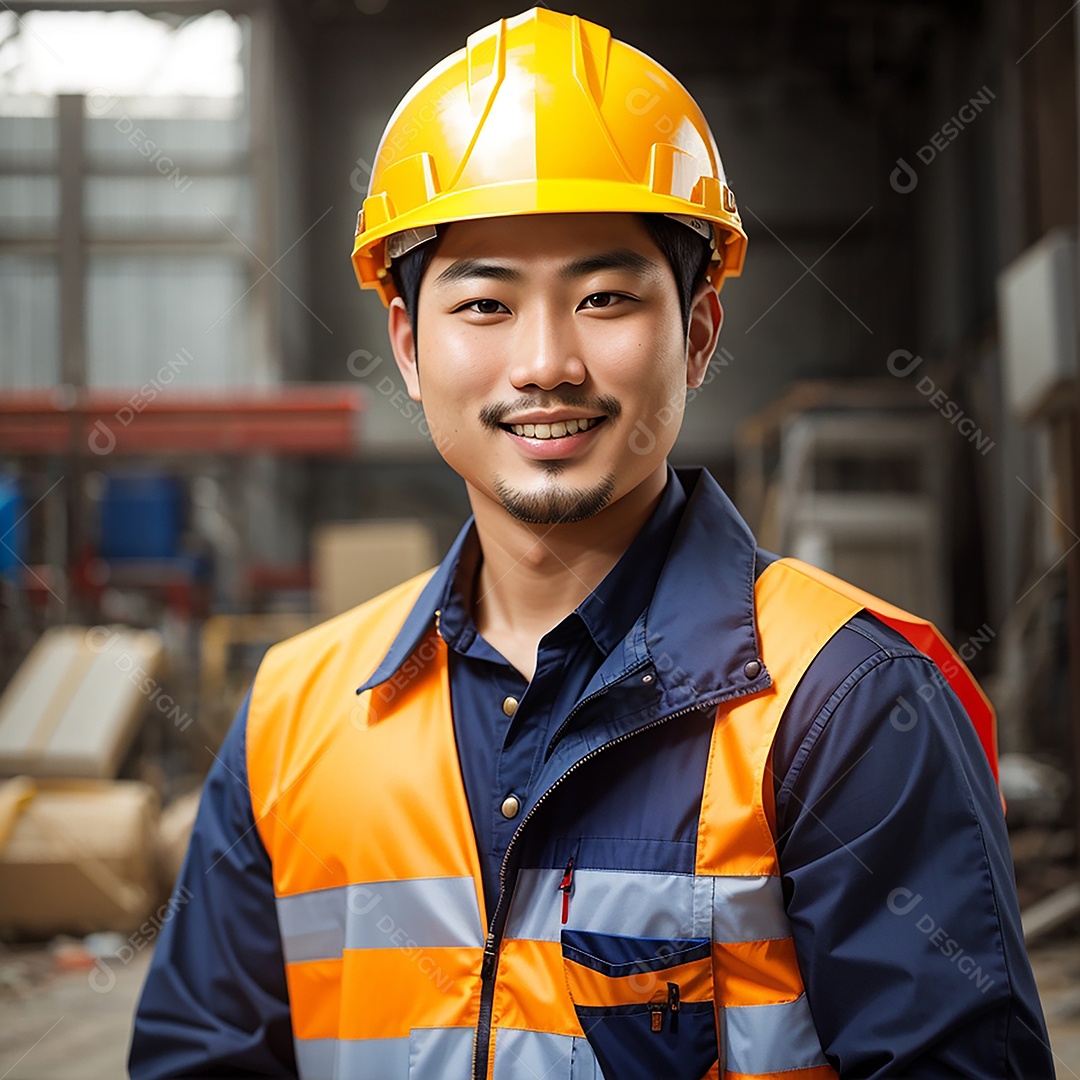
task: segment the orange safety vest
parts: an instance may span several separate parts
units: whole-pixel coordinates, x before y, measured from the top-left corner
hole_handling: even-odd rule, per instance
[[[648,1077],[801,1080],[836,1078],[823,1054],[806,999],[783,899],[774,841],[770,750],[783,710],[804,672],[827,641],[864,607],[934,658],[967,709],[993,764],[994,713],[963,663],[931,625],[802,563],[781,559],[766,567],[754,585],[758,638],[771,686],[717,706],[702,795],[694,873],[677,876],[577,869],[569,918],[558,916],[558,871],[521,870],[497,941],[489,933],[479,861],[453,733],[446,646],[433,628],[394,679],[355,697],[356,674],[375,670],[430,575],[422,576],[269,651],[255,682],[247,718],[247,762],[254,817],[272,865],[299,1072],[303,1080],[463,1080],[467,1077],[600,1080],[604,1063],[627,1054]]]

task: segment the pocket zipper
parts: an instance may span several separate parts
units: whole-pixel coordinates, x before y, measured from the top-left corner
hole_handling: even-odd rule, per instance
[[[669,982],[667,986],[667,1001],[650,1002],[649,1006],[651,1031],[655,1033],[662,1032],[665,1011],[670,1012],[671,1018],[669,1030],[672,1034],[677,1033],[680,1008],[679,986],[675,983]]]
[[[654,1032],[661,1032],[663,1028],[663,1022],[664,1012],[667,1007],[666,1003],[652,1003],[649,1007],[651,1015],[651,1030]]]
[[[568,861],[560,884],[559,889],[562,894],[562,907],[561,921],[564,926],[568,921],[570,893],[572,888],[573,866],[574,861],[572,855]]]

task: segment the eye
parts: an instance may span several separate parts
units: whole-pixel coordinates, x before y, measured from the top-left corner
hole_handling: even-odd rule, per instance
[[[498,301],[491,298],[483,298],[477,300],[471,301],[460,306],[455,312],[469,311],[482,315],[491,315],[505,313],[509,313],[509,309],[505,305]]]
[[[632,298],[620,293],[610,292],[597,292],[586,297],[579,306],[579,310],[609,308]]]

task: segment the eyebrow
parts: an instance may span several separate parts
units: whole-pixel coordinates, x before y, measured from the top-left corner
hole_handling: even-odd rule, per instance
[[[451,284],[465,279],[480,278],[518,284],[525,280],[522,272],[506,265],[470,258],[460,260],[454,263],[437,276],[434,284]]]
[[[620,270],[627,271],[639,277],[644,277],[660,269],[653,260],[629,248],[619,248],[576,259],[560,268],[559,278],[568,281],[606,270]],[[440,273],[434,281],[436,285],[452,284],[463,280],[478,278],[520,284],[525,280],[525,275],[519,270],[501,263],[487,261],[480,259],[468,258],[457,261]]]
[[[560,269],[559,276],[564,280],[571,280],[604,270],[623,270],[642,278],[659,269],[655,262],[636,251],[626,248],[619,248],[574,260]]]

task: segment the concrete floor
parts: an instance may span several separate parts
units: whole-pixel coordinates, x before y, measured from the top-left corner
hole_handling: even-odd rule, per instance
[[[52,960],[46,950],[17,951],[18,964],[27,968],[28,979],[21,987],[0,986],[0,1080],[123,1080],[132,1014],[151,956],[148,948],[125,965],[110,968],[116,981],[99,971],[51,972]],[[1059,1080],[1080,1080],[1080,938],[1038,949],[1031,955],[1050,1029]]]
[[[1065,942],[1049,944],[1031,951],[1030,955],[1046,1017],[1057,1068],[1058,1080],[1080,1080],[1080,940],[1073,939]]]
[[[133,1011],[146,974],[152,950],[148,948],[135,955],[129,964],[110,966],[105,972],[97,968],[59,973],[51,971],[53,960],[47,950],[17,950],[3,959],[9,969],[15,956],[17,965],[26,968],[26,980],[21,986],[0,988],[0,1080],[120,1080],[127,1076],[126,1062]]]

